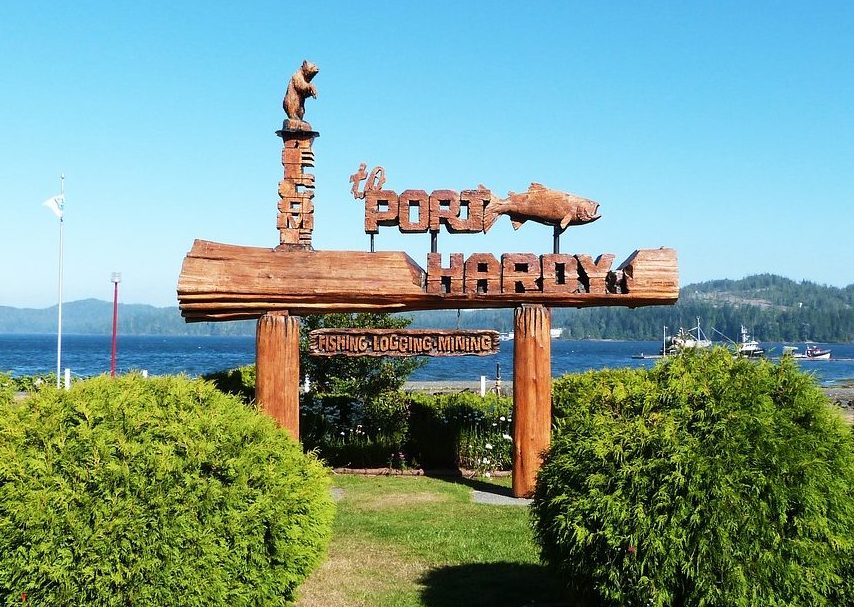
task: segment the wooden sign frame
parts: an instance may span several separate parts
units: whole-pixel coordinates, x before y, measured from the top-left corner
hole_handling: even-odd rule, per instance
[[[513,494],[519,498],[532,493],[541,455],[548,448],[551,422],[550,307],[625,306],[669,305],[678,301],[679,289],[677,254],[672,248],[638,249],[614,269],[614,255],[560,254],[559,235],[567,227],[588,224],[599,218],[597,202],[532,182],[527,191],[500,198],[483,186],[463,191],[406,189],[400,194],[385,188],[385,168],[377,167],[368,173],[364,162],[350,179],[353,197],[365,199],[365,230],[371,237],[371,251],[315,251],[313,247],[315,179],[306,169],[315,165],[313,142],[319,135],[304,118],[304,101],[318,94],[312,80],[319,69],[306,60],[290,80],[283,103],[287,117],[277,134],[282,140],[283,179],[278,183],[278,245],[274,248],[248,247],[196,240],[184,260],[178,282],[179,309],[187,322],[258,319],[256,338],[256,398],[260,407],[298,440],[299,436],[299,315],[339,312],[386,312],[439,309],[514,308],[514,363]],[[554,246],[551,253],[462,254],[453,252],[445,262],[437,249],[437,234],[443,226],[450,234],[485,232],[504,214],[516,229],[528,221],[553,227]],[[313,331],[317,355],[351,354],[322,352],[318,340],[343,335],[340,350],[347,350],[348,337],[356,346],[356,355],[390,355],[391,335],[404,336],[409,351],[419,338],[426,352],[428,335],[431,345],[457,332],[381,330],[369,333],[362,329]],[[425,270],[403,252],[374,252],[374,236],[381,227],[397,226],[403,233],[431,232],[431,248]],[[388,339],[389,348],[362,348],[361,338]],[[496,331],[487,339],[497,350]]]

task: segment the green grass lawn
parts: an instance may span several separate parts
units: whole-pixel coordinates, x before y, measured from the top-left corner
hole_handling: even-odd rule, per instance
[[[556,605],[565,605],[559,582],[538,561],[537,549],[533,542],[527,507],[477,504],[472,502],[472,487],[505,492],[510,479],[497,483],[418,477],[370,477],[342,475],[334,477],[334,485],[341,492],[329,558],[301,589],[300,607],[327,606],[426,607]]]

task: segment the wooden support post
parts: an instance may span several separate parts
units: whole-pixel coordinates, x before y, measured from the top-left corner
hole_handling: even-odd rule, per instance
[[[537,473],[541,465],[541,453],[548,448],[550,440],[551,418],[551,374],[550,331],[551,323],[550,310],[540,305],[524,305],[515,309],[514,322],[514,375],[513,380],[514,414],[512,490],[515,497],[528,497],[533,493]]]
[[[288,430],[295,439],[299,440],[299,318],[289,315],[285,312],[271,312],[260,317],[257,323],[256,340],[256,400],[259,404],[261,411],[275,419],[278,425]]]

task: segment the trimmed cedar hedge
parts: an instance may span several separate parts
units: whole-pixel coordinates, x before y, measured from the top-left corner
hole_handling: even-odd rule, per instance
[[[594,605],[711,606],[838,606],[854,604],[854,464],[851,429],[841,421],[812,377],[801,372],[791,359],[776,364],[736,359],[725,349],[670,358],[652,370],[610,370],[563,377],[554,384],[556,425],[552,445],[538,479],[533,506],[534,525],[543,560],[558,570],[576,598]]]
[[[329,540],[334,512],[326,469],[270,421],[205,382],[178,377],[144,378],[126,375],[118,380],[102,377],[77,383],[69,392],[43,388],[15,407],[3,406],[0,418],[0,604],[19,604],[25,595],[28,604],[93,606],[146,605],[208,606],[213,605],[290,605],[300,584],[322,559]]]

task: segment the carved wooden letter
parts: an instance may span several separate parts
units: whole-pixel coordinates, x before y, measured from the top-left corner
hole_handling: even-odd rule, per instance
[[[540,266],[538,257],[533,254],[518,254],[503,254],[501,258],[502,292],[507,293],[524,293],[541,291],[538,284],[540,277]]]
[[[606,280],[615,256],[612,254],[601,254],[594,262],[591,256],[579,254],[575,256],[581,268],[578,278],[588,293],[602,294],[606,292]]]
[[[376,191],[367,191],[365,195],[365,233],[379,233],[378,226],[393,226],[398,224],[398,218],[399,200],[397,194],[393,191],[380,190]]]
[[[399,231],[406,233],[422,233],[428,231],[430,223],[430,211],[429,198],[425,190],[407,190],[399,195]],[[411,212],[417,208],[417,219],[413,221],[411,217]]]
[[[454,253],[450,255],[450,268],[443,268],[441,264],[441,253],[428,253],[427,293],[445,294],[448,293],[463,293],[463,271],[464,269],[462,253]]]
[[[430,213],[430,230],[435,232],[439,230],[441,224],[448,226],[448,230],[452,231],[449,223],[449,219],[458,217],[460,212],[460,204],[459,195],[456,191],[448,190],[435,190],[429,195]]]
[[[465,289],[466,293],[493,294],[500,292],[500,273],[501,267],[499,262],[492,254],[486,253],[476,253],[466,259],[465,264],[465,274],[464,279]]]
[[[664,292],[678,293],[678,267],[676,251],[669,248],[637,250],[617,268],[615,279],[616,287],[621,293],[635,295],[643,293],[649,293],[654,294]]]
[[[460,209],[458,217],[449,218],[448,223],[448,231],[452,233],[475,233],[483,231],[483,211],[491,196],[490,190],[485,189],[465,190],[459,193]]]
[[[280,199],[278,206],[277,227],[280,234],[280,248],[292,250],[297,249],[311,249],[311,241],[314,222],[312,199],[314,195],[315,179],[313,174],[304,172],[304,168],[313,166],[314,154],[311,147],[314,136],[310,133],[286,132],[279,132],[283,138],[282,163],[284,170],[284,178],[279,183],[278,192]]]
[[[578,289],[578,261],[573,255],[561,254],[545,254],[541,256],[542,274],[542,291],[548,293],[575,293]]]

